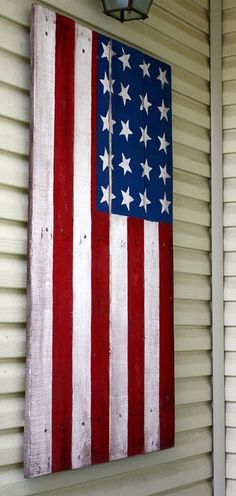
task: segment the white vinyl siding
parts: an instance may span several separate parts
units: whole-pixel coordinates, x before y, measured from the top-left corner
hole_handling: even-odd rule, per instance
[[[223,89],[224,119],[223,117],[224,137],[223,145],[224,157],[224,274],[225,278],[224,287],[225,313],[225,381],[226,415],[226,468],[227,488],[226,492],[227,496],[234,496],[236,493],[236,42],[236,0],[224,0],[223,5]]]
[[[173,73],[174,200],[175,290],[176,409],[176,447],[170,450],[107,464],[43,477],[31,481],[23,478],[22,462],[23,456],[24,360],[25,348],[27,203],[29,138],[29,97],[30,75],[29,27],[31,2],[27,0],[0,0],[0,495],[5,496],[70,496],[79,494],[83,496],[165,496],[210,496],[212,492],[211,338],[210,238],[210,182],[209,47],[209,0],[155,0],[148,21],[121,24],[104,16],[100,0],[46,0],[44,4],[87,25],[133,45],[172,65]]]

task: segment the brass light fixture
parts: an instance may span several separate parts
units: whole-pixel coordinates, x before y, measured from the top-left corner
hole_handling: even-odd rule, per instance
[[[148,13],[153,0],[102,0],[103,5],[105,14],[114,18],[121,22],[133,20],[145,19],[148,17]]]

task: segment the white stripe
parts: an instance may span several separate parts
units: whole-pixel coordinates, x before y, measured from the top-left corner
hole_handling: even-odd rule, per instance
[[[30,277],[28,293],[28,315],[27,324],[28,330],[26,405],[25,438],[25,476],[30,477],[51,472],[51,440],[52,428],[51,424],[52,370],[52,300],[53,230],[53,175],[54,153],[54,97],[55,75],[55,13],[36,5],[34,12],[32,41],[36,42],[33,56],[34,83],[32,94],[32,104],[33,140],[31,152],[31,190],[32,198],[30,202],[29,259],[29,273]]]
[[[111,256],[110,265],[111,277],[110,282],[111,286],[110,291],[110,392],[110,459],[112,460],[127,457],[127,439],[128,435],[127,431],[128,413],[128,319],[127,286],[127,217],[112,215],[110,217],[110,252]]]
[[[159,377],[160,373],[159,368],[159,235],[158,224],[154,222],[144,221],[144,297],[145,301],[144,305],[145,313],[145,345],[144,386],[144,436],[145,452],[157,451],[160,447],[160,433],[159,410]]]
[[[75,72],[75,116],[74,139],[74,190],[73,275],[73,401],[72,424],[72,468],[89,465],[91,461],[91,170],[90,166],[91,162],[91,70],[92,48],[92,33],[89,29],[76,25]]]

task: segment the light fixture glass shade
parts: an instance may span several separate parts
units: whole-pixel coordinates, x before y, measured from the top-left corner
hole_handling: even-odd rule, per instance
[[[104,9],[104,13],[115,18],[116,19],[122,22],[130,20],[141,19],[146,19],[148,16],[148,12],[151,6],[152,0],[102,0]]]

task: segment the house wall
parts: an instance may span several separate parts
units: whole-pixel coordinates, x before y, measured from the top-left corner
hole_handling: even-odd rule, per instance
[[[171,64],[173,69],[174,201],[174,221],[176,392],[176,446],[171,450],[71,472],[42,477],[35,480],[24,480],[22,467],[23,453],[24,368],[25,342],[27,204],[29,133],[29,65],[30,57],[29,42],[30,2],[26,0],[0,0],[0,495],[21,496],[40,495],[123,496],[134,494],[138,496],[208,496],[212,494],[212,429],[211,395],[210,232],[210,181],[209,52],[209,0],[155,0],[148,21],[122,25],[105,17],[102,13],[100,0],[46,0],[44,4],[95,28],[133,45]],[[225,166],[229,176],[228,198],[234,185],[234,131],[226,131],[225,150],[229,159]],[[228,256],[231,267],[236,267],[232,245],[236,231],[232,224],[234,204],[228,199],[229,214]],[[236,303],[226,303],[232,308],[226,330],[231,345],[236,349],[234,314],[236,315]],[[236,72],[229,58],[225,72],[230,80],[236,77]],[[236,127],[233,104],[227,120],[230,127]],[[228,353],[228,362],[235,373],[232,353]],[[232,97],[233,81],[228,83],[228,94]],[[230,398],[236,400],[235,394],[229,382]],[[227,279],[230,293],[233,277]],[[229,435],[228,448],[235,437]],[[236,2],[233,11],[236,16]],[[233,21],[229,15],[229,25]]]
[[[232,496],[236,494],[236,249],[236,135],[236,25],[236,0],[224,0],[223,5],[223,97],[224,111],[223,118],[224,138],[223,142],[224,162],[224,272],[225,279],[224,284],[225,316],[225,377],[226,415],[226,466],[227,488],[226,492],[227,496]]]

